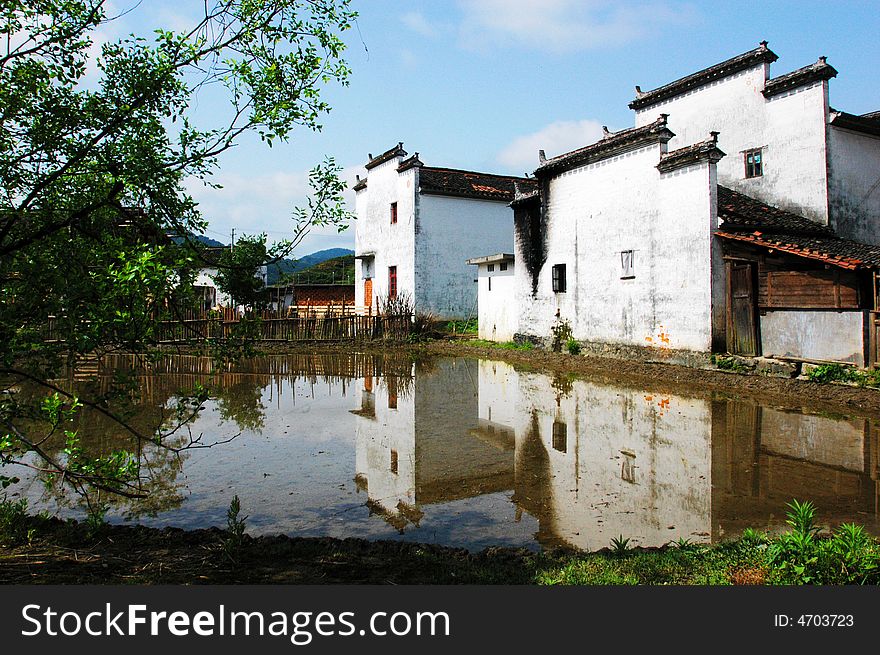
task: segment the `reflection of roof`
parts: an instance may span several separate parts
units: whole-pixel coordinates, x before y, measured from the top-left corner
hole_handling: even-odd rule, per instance
[[[756,48],[727,60],[647,92],[641,92],[640,88],[636,87],[637,96],[628,106],[634,110],[643,108],[682,94],[693,89],[763,63],[772,63],[779,57],[768,48],[765,40]]]
[[[718,216],[722,223],[716,235],[727,240],[737,241],[827,263],[839,267],[851,270],[862,268],[880,268],[880,246],[838,238],[830,228],[797,215],[778,209],[722,186],[718,186]]]
[[[534,186],[534,181],[526,178],[499,175],[454,169],[429,167],[422,166],[419,173],[419,186],[422,193],[445,195],[511,202],[514,198],[514,186],[517,182],[522,186]]]
[[[576,150],[548,159],[541,163],[535,171],[536,176],[561,172],[610,157],[647,143],[668,141],[674,135],[667,127],[667,117],[664,113],[655,121],[645,126],[630,128],[614,133],[610,133],[600,141]]]

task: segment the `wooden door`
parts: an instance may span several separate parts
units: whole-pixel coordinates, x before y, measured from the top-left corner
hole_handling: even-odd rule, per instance
[[[759,354],[758,345],[756,319],[755,264],[747,262],[728,262],[727,266],[728,278],[728,317],[727,348],[730,353],[739,355],[754,356]]]
[[[372,278],[368,278],[364,280],[364,308],[370,308],[372,304]]]

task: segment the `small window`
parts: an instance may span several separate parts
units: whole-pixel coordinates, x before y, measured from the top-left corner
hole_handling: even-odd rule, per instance
[[[388,295],[389,299],[393,299],[397,297],[397,271],[396,266],[390,266],[388,270],[389,272],[389,284]]]
[[[627,250],[620,253],[621,261],[621,279],[632,279],[635,277],[634,268],[634,250]]]
[[[563,453],[567,452],[567,424],[558,421],[553,422],[552,435],[552,447],[556,450]]]
[[[557,264],[552,267],[552,286],[553,292],[562,293],[566,291],[566,264]]]
[[[398,390],[397,379],[393,377],[386,378],[388,394],[388,400],[387,405],[389,409],[398,409]]]
[[[494,264],[488,264],[487,267],[487,271],[491,273],[492,272],[494,272]]]
[[[744,152],[745,168],[745,174],[746,178],[751,178],[758,177],[763,175],[763,168],[762,149],[757,149],[755,150]]]
[[[392,449],[390,453],[390,472],[394,474],[398,474],[398,470],[399,458],[397,450]]]
[[[391,203],[390,208],[391,224],[396,224],[398,216],[397,213],[397,202]]]
[[[500,271],[506,271],[508,270],[508,266],[507,262],[501,262],[499,266]]]

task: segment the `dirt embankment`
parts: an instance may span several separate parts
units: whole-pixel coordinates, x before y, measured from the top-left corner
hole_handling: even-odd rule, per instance
[[[94,534],[83,524],[52,519],[28,518],[32,529],[31,542],[13,546],[0,546],[0,584],[387,584],[530,583],[534,575],[534,552],[498,547],[475,553],[448,547],[404,542],[276,536],[247,537],[236,547],[226,546],[230,534],[216,528],[186,531],[176,528],[155,529],[142,526],[105,525]]]

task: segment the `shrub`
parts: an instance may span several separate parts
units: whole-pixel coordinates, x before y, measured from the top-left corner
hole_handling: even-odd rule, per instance
[[[581,350],[581,345],[576,339],[570,338],[566,343],[566,348],[569,354],[576,355],[580,354]]]

